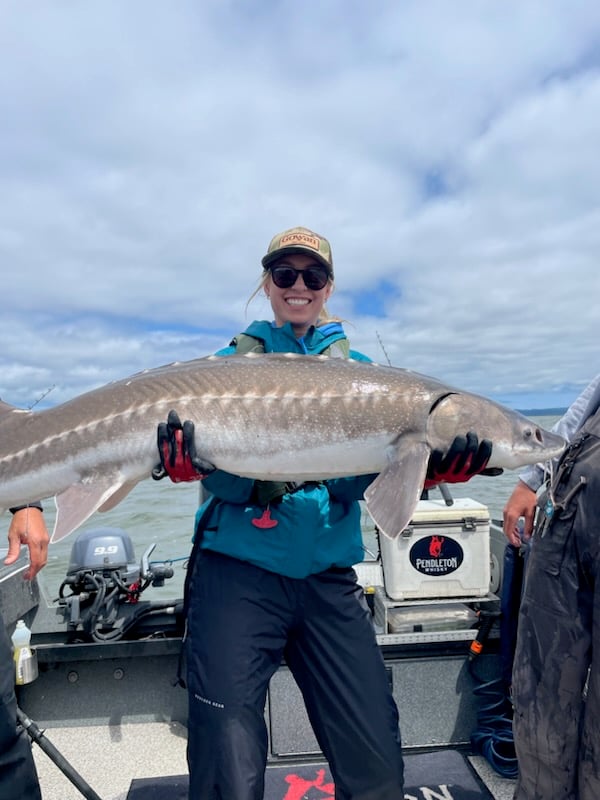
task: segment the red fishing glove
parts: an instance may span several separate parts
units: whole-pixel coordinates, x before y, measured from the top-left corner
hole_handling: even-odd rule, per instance
[[[492,444],[491,440],[483,439],[480,444],[476,433],[470,432],[465,437],[461,436],[456,437],[446,453],[440,450],[433,450],[429,460],[424,489],[428,489],[440,483],[458,483],[465,482],[477,474],[499,475],[503,470],[494,468],[486,469],[487,464],[491,456],[492,450]]]
[[[160,462],[152,471],[152,476],[156,481],[168,476],[174,482],[188,482],[202,479],[216,468],[213,465],[200,459],[197,455],[194,436],[194,423],[188,419],[182,424],[178,415],[175,411],[171,409],[166,423],[159,423],[157,431],[157,440]]]

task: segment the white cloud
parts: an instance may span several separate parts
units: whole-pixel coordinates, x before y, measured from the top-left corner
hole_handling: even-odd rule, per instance
[[[596,152],[600,122],[599,8],[587,2],[415,2],[368,5],[331,0],[323,3],[268,2],[256,10],[234,2],[37,3],[35,13],[14,2],[6,4],[0,36],[0,258],[3,286],[0,395],[7,401],[27,406],[53,385],[46,402],[58,402],[94,386],[150,366],[212,352],[254,317],[269,315],[260,299],[244,307],[259,278],[259,261],[273,232],[299,223],[316,228],[332,240],[338,284],[330,309],[353,321],[348,330],[356,345],[383,361],[378,331],[393,362],[511,402],[534,395],[544,404],[578,390],[598,371],[597,316],[600,195]],[[381,282],[387,291],[380,311],[361,314],[361,299]]]

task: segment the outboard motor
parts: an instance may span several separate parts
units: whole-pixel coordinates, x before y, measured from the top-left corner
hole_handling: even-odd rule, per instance
[[[104,527],[82,532],[73,544],[67,575],[70,576],[87,571],[112,571],[117,570],[122,573],[125,580],[130,576],[132,582],[139,578],[139,570],[135,560],[133,544],[129,535],[121,529],[117,528]]]
[[[122,638],[144,615],[173,606],[172,603],[138,603],[141,594],[149,586],[163,586],[166,579],[173,576],[173,568],[167,563],[150,563],[149,557],[156,545],[152,544],[145,552],[139,565],[135,561],[133,544],[128,534],[122,529],[105,527],[82,532],[73,544],[67,574],[59,590],[59,603],[64,609],[71,637],[76,638],[83,635],[97,641],[114,641]]]

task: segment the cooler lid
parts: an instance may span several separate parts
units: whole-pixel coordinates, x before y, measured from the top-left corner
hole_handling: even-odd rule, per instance
[[[422,500],[418,503],[409,526],[413,524],[427,524],[456,523],[461,521],[466,517],[483,522],[489,522],[490,516],[488,507],[470,498],[460,498],[454,500],[453,505],[449,506],[442,500]]]

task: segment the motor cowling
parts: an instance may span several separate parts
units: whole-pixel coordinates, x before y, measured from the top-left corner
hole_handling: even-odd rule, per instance
[[[81,533],[73,544],[67,574],[72,575],[85,571],[101,572],[119,570],[123,576],[134,578],[139,569],[135,561],[135,553],[131,538],[125,531],[119,528],[104,527],[87,530]]]

